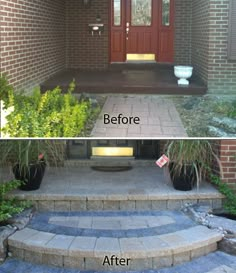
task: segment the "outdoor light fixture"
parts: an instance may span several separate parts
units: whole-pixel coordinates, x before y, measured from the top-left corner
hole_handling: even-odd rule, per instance
[[[134,152],[132,147],[93,147],[92,150],[92,156],[96,156],[111,157],[133,157]]]

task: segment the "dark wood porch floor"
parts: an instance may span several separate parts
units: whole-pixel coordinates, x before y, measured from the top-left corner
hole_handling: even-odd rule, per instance
[[[42,93],[57,86],[61,87],[63,91],[66,91],[69,84],[74,78],[77,84],[75,92],[78,93],[84,92],[91,93],[118,93],[141,94],[156,94],[171,95],[175,94],[184,95],[201,95],[206,94],[207,88],[194,74],[188,87],[180,87],[177,83],[177,79],[174,74],[172,65],[146,64],[142,65],[138,64],[115,64],[110,66],[108,70],[104,71],[91,71],[71,70],[67,70],[57,74],[42,84],[41,87]]]

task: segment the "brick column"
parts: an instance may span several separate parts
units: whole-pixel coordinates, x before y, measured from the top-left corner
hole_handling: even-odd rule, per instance
[[[223,182],[228,183],[232,188],[236,189],[236,140],[222,140],[215,143],[218,147],[218,155],[222,165],[222,172],[221,177]]]

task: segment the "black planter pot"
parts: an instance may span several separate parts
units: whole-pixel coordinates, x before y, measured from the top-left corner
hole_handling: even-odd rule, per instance
[[[196,184],[197,178],[195,170],[192,165],[187,165],[183,167],[182,168],[178,174],[174,173],[175,165],[175,163],[170,163],[169,165],[169,169],[170,175],[173,185],[176,190],[184,191],[188,191],[192,190],[195,184]]]
[[[45,172],[46,167],[46,163],[44,162],[39,162],[41,163],[32,164],[31,163],[27,169],[20,170],[19,164],[16,164],[13,168],[13,172],[15,176],[15,179],[19,180],[24,182],[24,185],[22,185],[21,184],[20,189],[26,191],[31,191],[39,189]]]

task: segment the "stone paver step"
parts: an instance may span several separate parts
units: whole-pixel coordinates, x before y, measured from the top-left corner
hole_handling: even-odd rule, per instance
[[[116,213],[112,212],[108,213],[97,212],[88,214],[80,213],[65,216],[65,214],[43,214],[36,216],[28,227],[15,233],[8,239],[9,249],[13,256],[30,262],[72,268],[76,268],[80,270],[108,270],[112,264],[112,271],[142,270],[155,269],[175,265],[209,253],[216,250],[218,242],[222,239],[222,235],[218,232],[196,224],[186,216],[179,212],[157,212],[157,214],[148,212],[133,213]]]
[[[218,251],[199,258],[193,259],[192,261],[188,262],[172,267],[165,268],[165,269],[140,271],[142,270],[131,271],[133,273],[188,273],[192,272],[197,273],[236,273],[236,257]],[[0,272],[3,273],[65,273],[88,273],[88,271],[78,271],[78,269],[66,269],[68,268],[61,269],[61,268],[42,265],[38,265],[14,259],[9,259],[2,265],[0,265]],[[103,271],[89,271],[89,273],[106,273]],[[106,272],[112,272],[112,268],[111,270]]]

